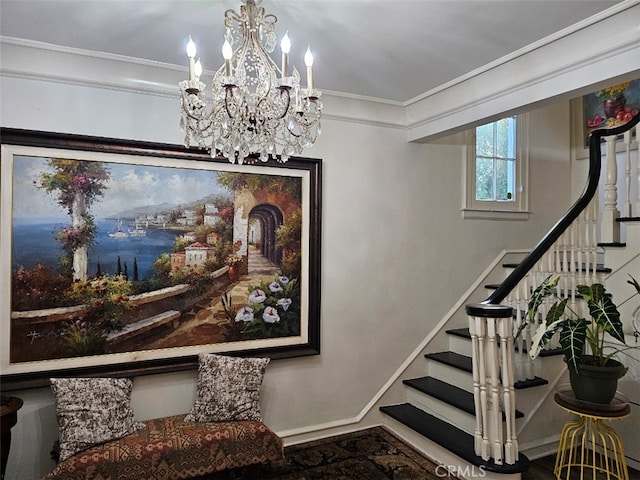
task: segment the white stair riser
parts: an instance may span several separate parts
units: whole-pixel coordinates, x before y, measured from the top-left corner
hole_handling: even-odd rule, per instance
[[[407,401],[414,406],[448,423],[453,425],[471,435],[473,435],[475,430],[475,417],[457,408],[437,399],[407,386]]]
[[[472,356],[472,344],[470,339],[461,337],[456,335],[449,335],[449,350],[453,352],[468,356]]]
[[[473,379],[471,374],[467,372],[441,363],[433,360],[429,359],[428,364],[428,374],[433,377],[456,386],[459,388],[472,392],[473,390]]]

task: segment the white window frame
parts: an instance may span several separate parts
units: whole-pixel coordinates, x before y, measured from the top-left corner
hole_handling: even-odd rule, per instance
[[[466,219],[524,220],[529,218],[529,209],[528,189],[529,173],[528,169],[529,161],[529,113],[516,115],[516,157],[515,161],[516,175],[516,187],[513,201],[480,201],[475,199],[476,187],[476,128],[469,129],[466,133],[466,152],[463,169],[464,177],[462,208],[462,216]]]

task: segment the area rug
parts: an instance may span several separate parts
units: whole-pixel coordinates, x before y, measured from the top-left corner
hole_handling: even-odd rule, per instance
[[[440,467],[400,440],[382,427],[375,427],[370,429],[317,441],[286,447],[284,460],[272,464],[265,474],[265,480],[433,480],[444,479],[455,480],[456,477],[448,475],[445,467]]]

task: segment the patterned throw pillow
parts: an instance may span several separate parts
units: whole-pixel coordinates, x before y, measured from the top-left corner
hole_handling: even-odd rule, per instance
[[[132,386],[131,380],[111,378],[52,378],[50,380],[56,403],[57,417],[59,428],[60,460],[64,460],[77,452],[98,444],[123,437],[144,427],[143,423],[134,421],[134,415],[130,405]]]
[[[196,396],[190,413],[185,417],[185,421],[206,422],[244,420],[261,421],[261,415],[259,406],[260,390],[266,367],[270,360],[269,358],[239,358],[210,354],[199,354],[199,367]]]

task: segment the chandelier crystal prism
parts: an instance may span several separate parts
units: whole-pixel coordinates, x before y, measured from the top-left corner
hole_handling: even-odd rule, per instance
[[[187,47],[189,62],[189,79],[179,83],[181,95],[181,128],[185,133],[184,144],[187,148],[194,147],[210,150],[211,156],[222,155],[232,163],[259,160],[265,162],[272,158],[285,163],[291,156],[301,154],[304,148],[312,146],[320,133],[320,123],[322,107],[321,92],[313,87],[313,58],[308,47],[305,56],[307,87],[301,88],[300,75],[295,67],[289,72],[290,41],[286,32],[280,44],[282,59],[280,68],[269,55],[273,52],[277,43],[275,27],[277,18],[260,7],[262,0],[243,0],[240,13],[230,9],[225,12],[224,21],[226,32],[222,50],[224,63],[214,74],[212,82],[212,100],[208,104],[204,92],[206,86],[200,79],[202,68],[199,60],[196,61],[196,47],[190,37]]]

